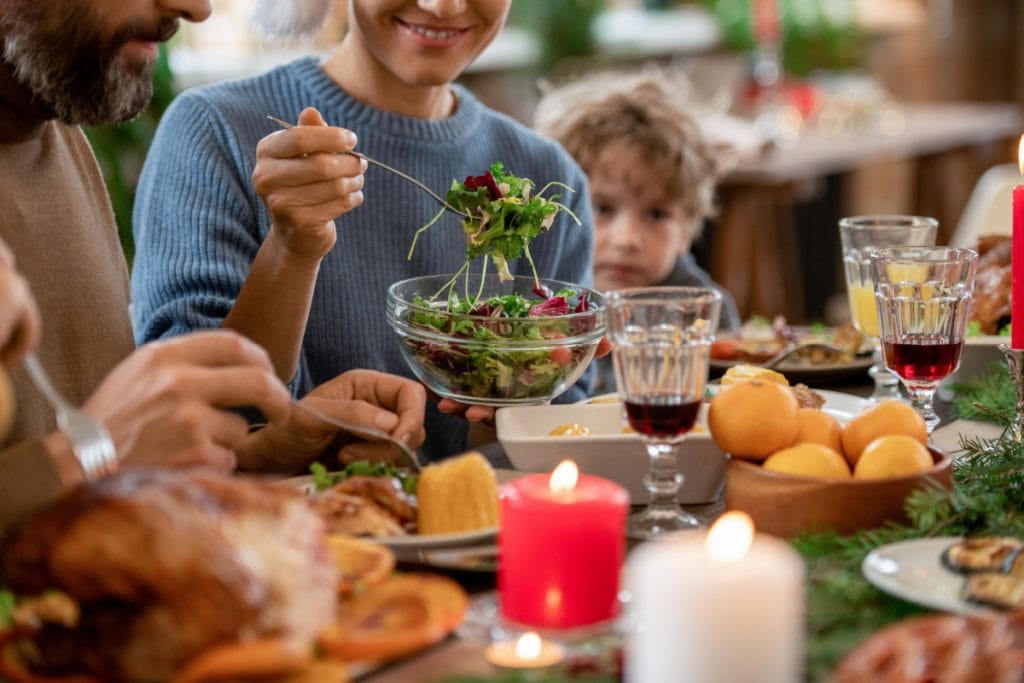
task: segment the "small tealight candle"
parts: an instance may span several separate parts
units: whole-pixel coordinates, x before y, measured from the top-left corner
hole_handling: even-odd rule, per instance
[[[534,631],[523,633],[518,639],[498,642],[491,644],[485,651],[485,657],[489,663],[497,667],[512,669],[534,669],[554,666],[560,663],[565,657],[565,650],[558,644],[543,638]]]
[[[501,491],[501,528],[499,536],[500,557],[498,583],[502,616],[510,621],[537,629],[567,629],[599,623],[615,617],[618,611],[619,580],[624,550],[624,528],[629,499],[627,492],[616,483],[590,475],[580,474],[575,464],[570,459],[560,464],[550,476],[542,474],[529,475],[506,484]]]
[[[730,512],[723,515],[706,535],[696,534],[688,538],[644,544],[631,556],[628,572],[632,616],[636,627],[627,640],[625,675],[626,683],[647,683],[651,681],[719,681],[731,683],[790,683],[801,679],[803,624],[803,561],[785,541],[754,532],[752,520],[743,512]]]

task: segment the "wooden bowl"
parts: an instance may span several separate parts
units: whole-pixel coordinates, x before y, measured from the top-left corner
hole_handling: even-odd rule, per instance
[[[822,479],[785,474],[763,469],[759,464],[732,458],[728,463],[726,479],[726,508],[746,511],[759,531],[787,538],[814,531],[835,531],[844,535],[880,526],[890,521],[907,522],[904,506],[907,496],[915,490],[932,487],[952,488],[952,458],[947,452],[934,448],[929,448],[935,464],[931,469],[912,475],[880,479]]]

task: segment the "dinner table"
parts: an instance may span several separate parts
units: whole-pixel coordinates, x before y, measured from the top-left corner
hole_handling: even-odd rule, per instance
[[[460,636],[458,630],[440,643],[401,660],[378,667],[356,678],[363,683],[439,683],[450,680],[500,680],[501,670],[492,665],[485,656],[486,642],[477,637],[474,629],[469,637]],[[420,564],[414,555],[398,553],[399,570],[436,572],[449,576],[459,582],[470,595],[471,604],[493,602],[496,594],[496,576],[494,572],[455,570]],[[956,419],[952,403],[938,400],[936,409],[942,420],[933,437],[933,444],[952,453],[959,449],[961,436],[997,437],[1000,430],[992,424]],[[840,383],[812,387],[866,398],[875,387],[866,374],[862,377],[847,378]],[[499,474],[508,477],[512,466],[500,443],[495,440],[476,449],[486,457]],[[683,505],[685,509],[710,524],[726,510],[724,492],[716,501],[694,505]],[[627,539],[627,555],[639,545]]]

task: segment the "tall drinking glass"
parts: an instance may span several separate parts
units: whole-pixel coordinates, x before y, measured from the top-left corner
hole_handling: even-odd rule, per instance
[[[933,409],[934,393],[940,382],[957,369],[962,351],[974,283],[977,254],[974,250],[946,247],[893,247],[874,251],[870,257],[880,326],[880,337],[886,366],[901,378],[915,408],[922,415],[930,434],[940,420]]]
[[[899,391],[899,378],[888,371],[883,362],[879,337],[878,320],[870,264],[870,252],[880,248],[902,246],[929,246],[935,243],[938,222],[933,218],[903,215],[869,215],[842,218],[839,223],[843,260],[852,322],[857,330],[872,340],[874,362],[869,372],[876,386],[869,400],[876,402],[885,399],[901,399]]]
[[[677,467],[677,450],[697,420],[707,379],[710,347],[719,323],[722,299],[719,293],[711,289],[695,287],[649,287],[606,292],[609,337],[613,345],[613,361],[618,388],[626,419],[643,440],[650,457],[649,471],[644,480],[651,499],[647,508],[628,519],[627,534],[633,538],[646,538],[704,526],[700,520],[681,509],[677,494],[684,480]]]

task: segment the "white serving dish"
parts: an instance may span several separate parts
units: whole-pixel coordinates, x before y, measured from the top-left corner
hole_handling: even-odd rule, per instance
[[[615,481],[627,489],[633,504],[646,504],[650,497],[642,481],[649,468],[649,459],[645,448],[637,433],[622,433],[627,426],[622,414],[621,403],[569,404],[502,407],[496,413],[497,436],[514,469],[531,472],[550,472],[561,460],[573,459],[582,472]],[[720,496],[724,482],[726,457],[714,443],[706,429],[706,403],[698,419],[700,430],[689,433],[678,452],[679,471],[686,478],[679,494],[679,502],[688,504],[713,502]],[[588,427],[592,433],[587,436],[547,436],[557,426],[573,423]]]

